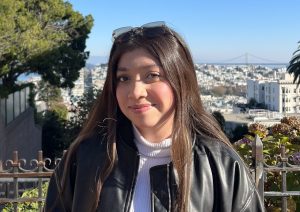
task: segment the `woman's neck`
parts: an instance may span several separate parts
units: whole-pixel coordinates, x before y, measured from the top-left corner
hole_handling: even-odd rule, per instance
[[[134,125],[133,125],[144,138],[148,141],[152,143],[159,143],[165,139],[170,138],[171,138],[172,133],[172,129],[170,128],[165,129],[163,125],[162,127],[157,129],[149,128],[140,128]]]

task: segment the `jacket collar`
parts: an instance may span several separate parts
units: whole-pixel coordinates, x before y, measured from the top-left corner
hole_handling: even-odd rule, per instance
[[[127,119],[121,112],[119,115],[118,113],[117,125],[116,129],[117,133],[117,142],[123,142],[131,148],[136,151],[138,151],[138,150],[134,142],[134,137],[132,124],[129,119]]]

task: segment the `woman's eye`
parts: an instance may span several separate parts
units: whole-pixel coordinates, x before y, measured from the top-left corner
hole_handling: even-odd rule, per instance
[[[150,81],[158,81],[160,78],[160,74],[158,73],[151,73],[147,76],[147,80]]]
[[[118,78],[117,76],[117,81],[120,82],[125,82],[129,80],[130,79],[126,76],[119,76]]]

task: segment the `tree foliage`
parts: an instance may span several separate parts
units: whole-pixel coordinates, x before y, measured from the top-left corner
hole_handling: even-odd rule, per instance
[[[204,96],[205,95],[210,95],[220,97],[220,96],[229,95],[233,95],[242,96],[244,95],[246,91],[244,90],[246,89],[245,86],[216,86],[208,90],[202,86],[201,91]]]
[[[38,100],[48,102],[46,103],[56,102],[60,102],[62,101],[61,92],[60,88],[55,86],[51,85],[48,83],[42,80],[38,83],[37,89],[38,89],[37,95],[38,93]]]
[[[63,152],[63,150],[67,148],[69,144],[68,141],[68,137],[66,133],[66,120],[60,118],[58,114],[54,111],[48,111],[44,114],[42,122],[42,149],[44,153],[44,156],[53,159],[56,157],[61,157]]]
[[[263,103],[261,103],[257,102],[255,98],[250,98],[249,102],[246,104],[246,108],[247,107],[250,109],[267,109],[267,106]]]
[[[63,102],[63,99],[61,95],[61,89],[56,86],[50,85],[42,80],[35,89],[39,91],[38,94],[38,100],[46,102],[47,106],[46,111],[43,111],[36,114],[36,122],[42,126],[42,148],[46,157],[53,159],[56,157],[60,157],[64,149],[68,147],[70,142],[67,135],[67,122],[68,110],[66,106]]]
[[[47,104],[47,110],[55,112],[59,117],[65,120],[67,119],[68,111],[68,110],[66,106],[63,102],[63,99],[61,95],[61,90],[59,87],[48,84],[50,83],[44,82],[43,80],[39,82],[37,90],[38,89],[39,90],[38,95],[38,100],[43,101]]]
[[[93,105],[97,97],[101,91],[91,88],[78,100],[73,99],[72,106],[71,116],[70,120],[66,120],[62,114],[58,110],[59,108],[57,106],[49,110],[42,114],[39,114],[38,121],[42,126],[42,148],[45,156],[53,159],[57,157],[61,157],[64,149],[65,151],[74,140],[75,140],[83,126],[83,125],[87,118],[88,113],[90,112]]]
[[[300,41],[297,43],[299,44],[298,48],[293,54],[293,56],[289,63],[289,65],[287,69],[287,70],[291,75],[293,72],[294,76],[294,83],[296,82],[298,85],[299,87],[300,83]]]
[[[93,19],[90,15],[85,17],[78,12],[74,11],[71,4],[65,1],[61,0],[0,0],[0,78],[2,78],[1,92],[0,96],[4,96],[20,88],[16,83],[17,78],[22,74],[37,73],[41,75],[43,79],[53,85],[60,87],[74,87],[73,82],[78,78],[80,68],[84,67],[87,58],[89,53],[84,51],[86,47],[85,43],[93,24]]]
[[[37,202],[23,202],[18,204],[18,211],[34,212],[39,211],[39,203]],[[30,189],[26,189],[21,196],[21,198],[38,198],[38,188],[34,188]],[[9,212],[14,211],[14,207],[12,203],[7,203],[3,209],[2,208],[2,212]],[[49,185],[49,182],[47,182],[42,184],[42,197],[46,197],[47,190]],[[41,207],[43,207],[44,203],[43,201],[41,204]]]
[[[84,94],[78,101],[72,101],[72,114],[67,126],[68,131],[69,135],[69,139],[71,139],[70,143],[71,142],[76,138],[83,126],[87,119],[87,117],[93,106],[96,100],[98,95],[101,95],[101,90],[93,89],[95,88],[90,88]]]

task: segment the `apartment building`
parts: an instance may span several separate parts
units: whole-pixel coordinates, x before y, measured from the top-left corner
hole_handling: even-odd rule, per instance
[[[276,111],[283,113],[300,113],[300,87],[297,88],[297,85],[293,83],[293,76],[287,73],[283,73],[278,79],[271,79],[257,80],[247,79],[247,99],[249,102],[251,98],[255,99],[259,103],[264,103],[269,110]]]
[[[93,69],[92,74],[92,84],[95,89],[101,89],[103,88],[107,73],[107,66],[105,65],[100,65],[98,66],[97,66]]]
[[[265,80],[259,80],[247,79],[247,100],[254,99],[259,103],[264,103],[265,101],[265,82],[266,84]]]
[[[84,82],[85,77],[84,77],[86,69],[87,68],[82,68],[81,70],[80,68],[79,74],[79,78],[74,82],[74,86],[71,91],[71,95],[75,96],[76,97],[80,97],[84,94],[85,84],[85,80]]]

